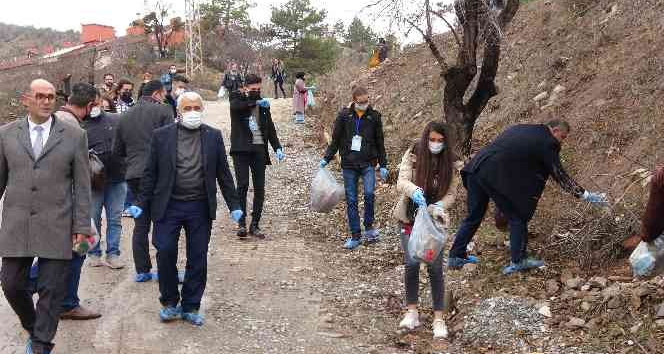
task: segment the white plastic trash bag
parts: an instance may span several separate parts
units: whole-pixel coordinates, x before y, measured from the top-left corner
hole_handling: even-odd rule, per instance
[[[308,89],[307,92],[307,106],[310,107],[314,107],[315,105],[315,100],[312,89]]]
[[[326,213],[332,211],[337,204],[344,198],[344,187],[338,183],[330,171],[320,168],[316,174],[312,182],[310,195],[311,209],[317,212]]]
[[[415,260],[429,264],[433,263],[437,259],[444,248],[447,240],[447,232],[436,227],[432,218],[429,214],[426,208],[419,208],[415,220],[409,240],[408,247],[409,256]]]
[[[222,85],[219,90],[218,93],[217,97],[219,98],[223,98],[225,96],[226,92],[226,90],[224,86]]]
[[[661,273],[664,273],[664,234],[651,243],[641,242],[633,252],[629,259],[634,275],[638,277],[647,277],[654,276]]]

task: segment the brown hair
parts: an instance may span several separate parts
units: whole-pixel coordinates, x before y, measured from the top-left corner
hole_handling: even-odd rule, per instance
[[[101,99],[107,101],[109,104],[109,111],[107,111],[111,113],[115,113],[117,112],[115,104],[113,98],[108,95],[101,95]]]
[[[451,183],[453,177],[455,156],[450,147],[455,146],[451,140],[448,127],[445,123],[433,122],[428,123],[423,132],[419,141],[414,150],[417,158],[415,168],[415,184],[424,190],[425,195],[437,201],[441,199],[448,193]],[[445,140],[446,148],[437,155],[431,153],[428,146],[429,142],[429,136],[432,131],[436,132],[444,136]],[[437,179],[437,191],[434,183]]]
[[[368,95],[369,93],[367,89],[361,86],[355,86],[352,90],[352,98],[354,99],[360,96]]]

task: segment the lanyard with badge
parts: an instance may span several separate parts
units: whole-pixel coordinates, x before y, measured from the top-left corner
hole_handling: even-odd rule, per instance
[[[361,118],[356,118],[355,121],[355,134],[352,139],[351,150],[354,151],[361,151],[362,141],[362,136],[360,136],[360,132]]]

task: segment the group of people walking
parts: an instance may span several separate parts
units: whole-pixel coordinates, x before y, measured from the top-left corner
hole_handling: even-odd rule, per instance
[[[89,265],[119,269],[124,266],[120,259],[121,220],[128,189],[134,198],[125,211],[133,217],[132,253],[137,283],[158,280],[161,306],[158,317],[165,322],[181,319],[199,327],[205,320],[198,312],[207,281],[207,255],[213,222],[217,216],[217,191],[219,187],[231,218],[238,226],[237,236],[244,240],[250,236],[265,238],[260,223],[265,195],[265,169],[271,162],[268,147],[272,147],[279,162],[286,158],[270,113],[269,101],[261,97],[261,78],[252,74],[247,75],[241,86],[231,94],[231,137],[230,154],[234,161],[236,184],[229,168],[226,146],[221,131],[205,123],[205,106],[200,95],[187,89],[188,80],[173,70],[158,80],[151,80],[147,73],[138,100],[122,113],[112,113],[110,107],[117,102],[89,83],[74,83],[66,104],[56,109],[56,91],[51,83],[42,79],[33,80],[20,99],[27,110],[27,116],[0,127],[0,195],[4,195],[2,226],[0,230],[1,281],[4,294],[29,336],[25,353],[51,353],[58,323],[62,319],[84,320],[98,318],[102,314],[79,304],[78,289],[84,262],[88,258]],[[177,269],[179,235],[183,228],[186,236],[186,264],[184,272]],[[102,230],[102,209],[106,214],[106,255],[92,236]],[[254,187],[252,218],[247,230],[246,201],[250,176]],[[158,270],[154,271],[150,255],[150,229]],[[37,305],[33,304],[32,293],[38,293]],[[105,87],[111,76],[105,75]]]

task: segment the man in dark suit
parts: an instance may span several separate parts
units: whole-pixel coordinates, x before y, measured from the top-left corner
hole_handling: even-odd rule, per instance
[[[90,217],[91,199],[87,136],[85,131],[75,124],[65,123],[53,115],[56,96],[55,88],[47,81],[39,79],[32,82],[29,89],[21,98],[28,111],[27,117],[13,121],[0,127],[0,198],[6,192],[0,230],[0,255],[2,259],[1,280],[4,293],[9,303],[19,318],[23,327],[31,335],[25,353],[50,353],[54,345],[52,341],[55,337],[64,299],[67,291],[67,281],[74,243],[84,243],[91,230]],[[29,288],[29,274],[34,257],[38,258],[39,270],[36,287],[40,297],[35,308]]]
[[[274,149],[278,161],[282,161],[285,156],[272,119],[268,100],[262,98],[260,90],[262,81],[260,77],[254,74],[248,74],[242,89],[231,93],[229,97],[231,121],[231,146],[230,153],[233,158],[238,190],[242,211],[246,216],[246,200],[249,187],[249,174],[251,170],[254,193],[252,213],[252,220],[250,225],[249,234],[259,238],[266,238],[258,226],[262,215],[265,193],[265,174],[266,166],[271,164],[269,156],[268,143]],[[243,239],[247,237],[246,220],[244,216],[239,222],[237,236]]]
[[[155,130],[137,204],[129,208],[139,215],[146,209],[154,222],[153,243],[157,250],[157,261],[159,272],[160,301],[163,306],[160,312],[160,319],[165,322],[181,318],[197,326],[203,325],[203,319],[198,313],[206,284],[208,243],[210,239],[212,220],[216,219],[217,203],[217,182],[234,221],[238,222],[242,214],[227,159],[226,152],[221,132],[201,122],[203,107],[202,97],[193,91],[179,95],[178,108],[181,118],[180,122]],[[186,234],[186,273],[181,294],[178,290],[177,256],[179,235],[183,226]]]
[[[493,200],[498,208],[507,218],[510,230],[511,264],[503,269],[503,274],[509,274],[543,266],[543,261],[527,258],[527,225],[533,216],[548,179],[550,175],[563,189],[576,197],[597,205],[604,205],[608,203],[605,194],[591,193],[583,188],[570,177],[562,166],[559,155],[562,143],[567,137],[570,131],[570,126],[566,121],[554,120],[544,124],[523,124],[510,127],[499,136],[494,142],[483,149],[462,169],[463,182],[468,192],[467,201],[468,216],[464,220],[457,233],[449,255],[448,267],[453,268],[460,268],[467,263],[476,263],[478,258],[467,255],[467,246],[479,227],[485,214],[489,200]]]
[[[120,120],[116,131],[113,154],[125,159],[125,163],[127,167],[125,178],[133,195],[138,195],[145,168],[145,163],[149,155],[151,138],[154,130],[174,122],[174,117],[170,106],[162,103],[166,94],[163,84],[158,80],[152,80],[145,85],[143,94],[138,103],[127,112],[120,116]],[[151,269],[152,265],[149,253],[149,235],[151,223],[148,210],[142,217],[136,218],[132,238],[132,248],[136,274],[135,281],[140,282],[145,282],[152,279]]]

